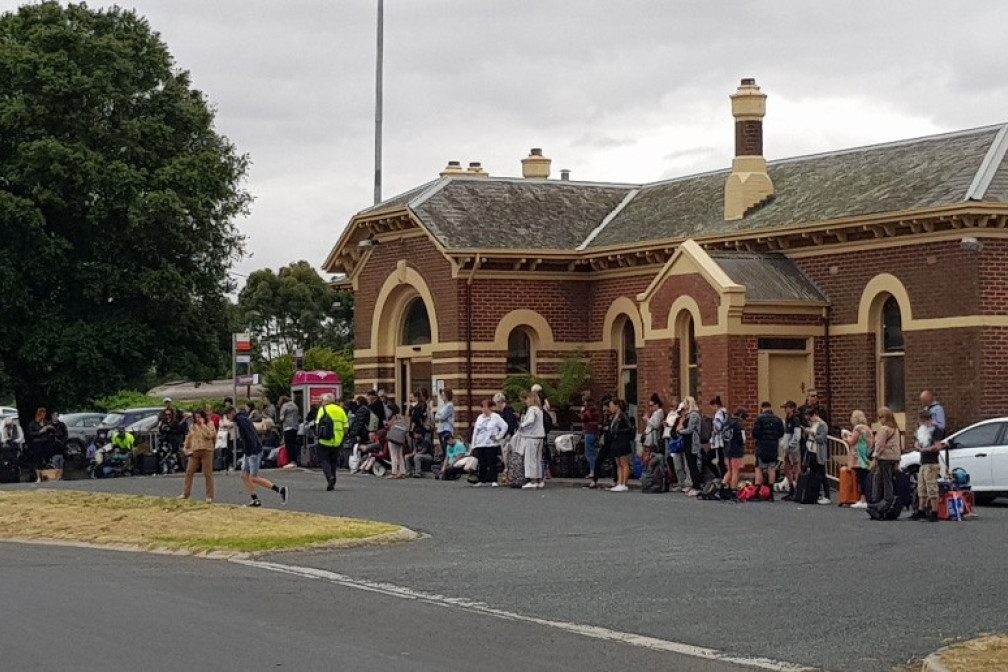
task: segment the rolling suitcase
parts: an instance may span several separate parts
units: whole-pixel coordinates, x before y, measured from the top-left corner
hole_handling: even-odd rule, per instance
[[[794,500],[796,503],[809,505],[817,503],[818,495],[821,490],[821,483],[818,475],[810,470],[805,470],[798,478]]]
[[[516,452],[508,452],[507,475],[507,485],[513,488],[521,488],[526,482],[524,474],[524,456]]]
[[[841,506],[848,506],[858,502],[860,499],[860,491],[855,471],[848,467],[842,467],[840,472],[839,487],[839,502]]]
[[[896,468],[893,473],[893,492],[903,505],[903,507],[912,507],[917,508],[916,503],[916,493],[913,488],[908,474]]]

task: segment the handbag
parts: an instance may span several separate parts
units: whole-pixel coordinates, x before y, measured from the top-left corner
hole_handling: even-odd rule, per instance
[[[677,437],[669,441],[668,453],[672,454],[677,454],[683,452],[683,443],[682,439]]]

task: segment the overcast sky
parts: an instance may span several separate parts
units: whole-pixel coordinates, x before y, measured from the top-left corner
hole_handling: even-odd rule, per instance
[[[764,145],[767,158],[779,158],[1008,121],[1008,83],[1003,52],[1008,2],[828,1],[511,0],[385,0],[384,197],[388,197],[434,178],[448,160],[481,161],[492,175],[520,175],[520,159],[536,146],[553,160],[553,175],[569,167],[575,180],[648,181],[728,166],[734,138],[728,98],[743,77],[754,77],[768,95]],[[253,161],[248,187],[256,198],[250,218],[242,222],[251,255],[236,268],[242,272],[306,259],[319,266],[353,213],[372,204],[376,0],[125,0],[122,4],[144,14],[218,110],[217,124]],[[5,11],[22,3],[0,0]]]

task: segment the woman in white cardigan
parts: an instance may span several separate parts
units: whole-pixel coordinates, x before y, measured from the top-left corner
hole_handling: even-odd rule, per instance
[[[538,393],[526,392],[521,395],[526,408],[522,416],[518,432],[519,433],[521,449],[524,459],[525,476],[528,482],[521,487],[525,489],[539,489],[544,488],[542,455],[545,432],[542,413],[539,403]]]

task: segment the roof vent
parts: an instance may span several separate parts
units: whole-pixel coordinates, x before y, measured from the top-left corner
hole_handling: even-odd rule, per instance
[[[531,148],[529,156],[521,160],[522,166],[523,177],[527,179],[549,179],[551,160],[542,156],[542,148]]]
[[[449,161],[447,165],[440,173],[440,177],[448,177],[467,174],[463,170],[459,161]]]

